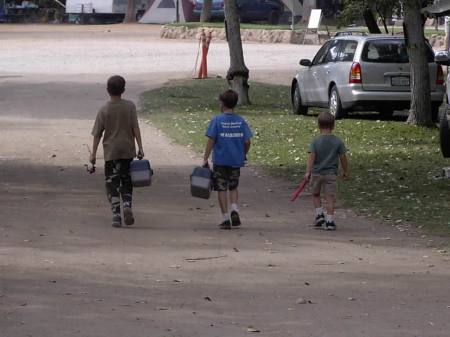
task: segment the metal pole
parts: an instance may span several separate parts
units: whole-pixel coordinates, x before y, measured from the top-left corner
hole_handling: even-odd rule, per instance
[[[179,0],[177,0],[176,3],[176,21],[178,24],[180,20],[179,9]]]

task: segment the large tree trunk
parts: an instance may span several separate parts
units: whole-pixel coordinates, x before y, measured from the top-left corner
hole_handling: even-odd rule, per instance
[[[211,18],[211,14],[212,0],[204,0],[203,5],[203,6],[200,18],[200,22],[209,22]]]
[[[227,78],[233,90],[237,92],[239,96],[239,100],[238,104],[243,105],[251,104],[248,93],[249,89],[248,81],[249,75],[249,69],[245,66],[240,29],[240,22],[236,4],[236,0],[225,0],[224,2],[227,36],[230,55],[230,67],[227,74]]]
[[[129,23],[136,22],[136,1],[134,0],[128,0],[127,7],[127,9],[123,23]]]
[[[411,105],[408,119],[408,123],[424,126],[432,126],[431,109],[430,84],[430,77],[428,63],[427,46],[425,40],[423,24],[424,20],[420,12],[421,8],[421,0],[405,0],[405,22],[408,52],[409,56],[411,72]]]
[[[365,8],[363,12],[363,17],[365,21],[366,25],[368,29],[371,34],[381,34],[381,31],[378,26],[372,10],[371,8]]]

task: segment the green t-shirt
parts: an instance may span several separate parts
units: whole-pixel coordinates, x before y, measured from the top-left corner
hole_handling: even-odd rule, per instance
[[[92,132],[93,136],[101,137],[103,134],[103,143],[104,157],[105,161],[124,159],[130,159],[136,157],[135,141],[133,129],[138,127],[138,122],[135,104],[127,100],[121,99],[120,101],[114,102],[109,101],[101,108],[97,115]]]
[[[309,153],[313,153],[316,155],[313,167],[313,174],[323,174],[321,175],[330,174],[338,174],[339,162],[339,158],[342,154],[346,153],[346,149],[345,145],[341,139],[331,134],[327,135],[321,135],[315,138],[312,142],[309,147]]]

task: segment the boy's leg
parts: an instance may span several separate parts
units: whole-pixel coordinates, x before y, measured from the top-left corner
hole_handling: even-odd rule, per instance
[[[241,225],[241,221],[239,216],[238,201],[238,195],[239,197],[238,190],[240,173],[240,169],[238,168],[231,168],[230,170],[229,181],[229,194],[231,207],[231,211],[230,216],[232,225],[235,226],[239,226]]]
[[[120,186],[120,174],[119,170],[117,166],[117,161],[105,161],[105,185],[108,199],[111,205],[111,209],[113,214],[113,220],[112,225],[115,227],[121,227],[120,202],[120,194],[119,190]]]
[[[228,214],[228,204],[227,195],[227,191],[218,191],[218,197],[219,205],[221,209],[222,214]]]
[[[326,207],[327,212],[325,217],[326,223],[325,225],[327,230],[335,230],[336,226],[334,220],[335,204],[336,200],[337,188],[337,175],[327,175],[325,179],[324,191],[325,195]]]
[[[228,176],[227,172],[226,167],[222,166],[217,166],[215,165],[213,169],[213,174],[214,190],[218,192],[218,199],[219,205],[221,209],[222,215],[222,223],[220,224],[220,228],[225,229],[231,229],[231,223],[229,218],[228,209],[228,198],[227,194],[228,186]]]
[[[127,159],[125,160],[120,160],[120,176],[121,184],[120,193],[122,200],[123,204],[124,218],[125,224],[129,226],[134,224],[134,219],[132,211],[132,195],[133,189],[131,177],[130,172],[130,164],[133,159]]]
[[[311,185],[312,183],[313,204],[315,208],[315,219],[314,228],[322,228],[322,227],[325,223],[325,218],[322,205],[321,199],[321,195],[320,195],[323,183],[323,177],[320,175],[313,175]]]

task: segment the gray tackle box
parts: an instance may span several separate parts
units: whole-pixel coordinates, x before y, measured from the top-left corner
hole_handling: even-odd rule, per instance
[[[139,187],[150,186],[152,181],[153,170],[151,169],[150,162],[144,159],[139,160],[133,160],[130,164],[130,172],[132,183],[134,187]]]
[[[198,198],[209,199],[210,197],[212,185],[212,173],[209,167],[195,167],[191,176],[190,177],[190,181],[191,195]]]

